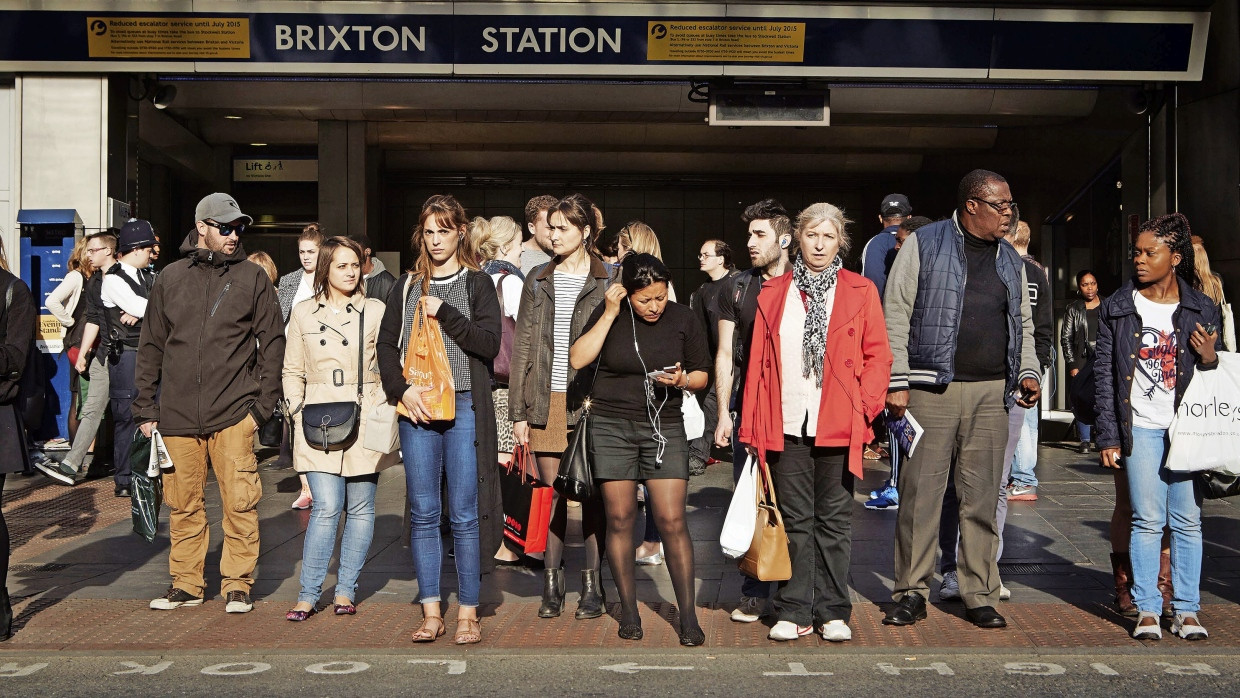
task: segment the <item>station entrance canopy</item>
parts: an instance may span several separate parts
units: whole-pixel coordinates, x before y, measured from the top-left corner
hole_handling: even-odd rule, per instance
[[[310,3],[187,1],[125,3],[126,12],[111,11],[116,2],[73,3],[73,10],[19,9],[50,6],[41,2],[0,3],[0,21],[0,70],[16,72],[113,72],[506,76],[574,76],[609,78],[662,76],[811,77],[887,79],[1197,81],[1202,75],[1209,18],[1208,12],[1093,9],[776,5],[725,3],[482,3],[468,2],[386,3],[348,2],[320,3],[321,13],[287,11],[289,7],[312,8]]]

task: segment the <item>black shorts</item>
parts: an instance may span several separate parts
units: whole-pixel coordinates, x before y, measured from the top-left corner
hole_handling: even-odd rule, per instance
[[[667,440],[661,463],[656,463],[658,448],[651,422],[644,420],[640,421],[594,414],[590,416],[590,429],[593,475],[597,480],[621,480],[688,479],[688,446],[682,416],[678,409],[671,417],[662,421],[661,432]]]

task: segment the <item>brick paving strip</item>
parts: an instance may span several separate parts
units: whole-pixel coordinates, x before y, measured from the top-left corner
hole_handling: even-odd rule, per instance
[[[15,606],[17,635],[0,646],[0,658],[8,651],[53,650],[91,651],[112,650],[172,651],[241,649],[245,650],[400,649],[431,654],[514,649],[566,652],[624,648],[636,651],[678,649],[675,606],[667,603],[641,604],[645,640],[631,643],[616,638],[618,605],[611,604],[611,617],[586,621],[574,620],[569,612],[557,619],[537,619],[537,602],[515,602],[482,605],[483,643],[467,649],[452,644],[456,606],[447,608],[448,635],[434,643],[414,644],[408,639],[421,621],[420,611],[410,604],[386,602],[361,603],[357,616],[333,616],[330,608],[300,624],[284,620],[289,602],[258,601],[250,614],[225,614],[218,598],[199,607],[163,612],[149,610],[144,600],[30,598]],[[1007,630],[980,630],[963,619],[963,607],[955,603],[945,611],[932,605],[928,619],[910,627],[896,628],[881,625],[882,608],[866,602],[855,608],[852,623],[855,639],[836,648],[945,649],[1048,648],[1138,648],[1181,649],[1190,645],[1169,635],[1160,643],[1141,643],[1126,636],[1129,620],[1120,618],[1100,604],[1081,607],[1065,604],[1004,604],[1000,609],[1010,622]],[[765,625],[730,622],[727,609],[699,608],[699,619],[707,635],[706,647],[691,652],[738,650],[786,651],[832,645],[813,635],[791,643],[767,641]],[[1191,644],[1194,651],[1240,647],[1240,608],[1232,604],[1212,604],[1203,608],[1202,617],[1211,631],[1210,639]]]
[[[118,498],[113,495],[114,483],[111,477],[85,481],[71,488],[52,484],[38,474],[36,479],[27,486],[4,492],[4,513],[10,536],[11,552],[10,565],[21,563],[108,526],[131,518],[131,506],[129,498]],[[20,475],[9,475],[8,479],[19,479]]]

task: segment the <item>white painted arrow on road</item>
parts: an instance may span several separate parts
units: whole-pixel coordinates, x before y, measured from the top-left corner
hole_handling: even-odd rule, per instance
[[[410,659],[407,663],[414,664],[425,664],[441,666],[448,666],[448,675],[460,675],[465,673],[467,669],[467,661],[450,660],[414,659]]]
[[[635,662],[627,662],[618,664],[599,667],[599,669],[624,674],[634,674],[640,671],[653,670],[667,670],[680,671],[693,670],[694,666],[640,666]]]

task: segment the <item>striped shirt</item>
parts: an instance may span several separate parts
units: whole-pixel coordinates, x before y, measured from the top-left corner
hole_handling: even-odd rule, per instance
[[[556,271],[553,276],[553,283],[555,294],[554,327],[554,344],[551,377],[551,392],[567,392],[568,376],[568,359],[572,338],[570,337],[573,315],[578,297],[588,277],[587,275],[577,275]]]

